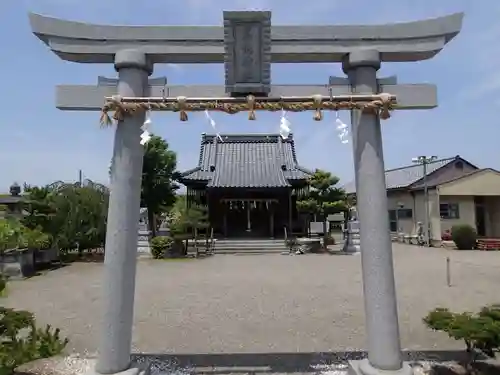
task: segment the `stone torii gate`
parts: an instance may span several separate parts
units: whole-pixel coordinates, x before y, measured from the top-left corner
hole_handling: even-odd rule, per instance
[[[382,62],[407,62],[431,59],[461,30],[463,14],[455,14],[439,18],[415,22],[372,26],[271,26],[271,11],[224,12],[224,26],[147,26],[141,27],[92,25],[29,14],[33,33],[63,60],[84,63],[113,63],[119,79],[99,78],[96,86],[57,86],[56,105],[61,110],[100,111],[106,98],[118,94],[122,97],[198,97],[213,98],[245,96],[251,94],[257,97],[309,96],[318,95],[327,96],[390,93],[396,97],[395,109],[429,109],[437,106],[436,86],[421,84],[397,84],[395,77],[376,79]],[[351,111],[355,175],[361,236],[361,251],[368,359],[349,363],[351,372],[373,375],[383,372],[409,374],[412,370],[402,362],[391,244],[387,214],[387,203],[379,112],[366,113]],[[100,374],[137,373],[141,370],[130,363],[136,266],[136,243],[143,151],[139,141],[145,111],[138,111],[121,119],[116,127],[113,153],[114,163],[109,206],[103,290],[103,326],[95,372]],[[169,86],[166,78],[147,79],[152,74],[154,63],[224,63],[226,75],[224,86]],[[271,85],[271,63],[318,63],[340,62],[348,78],[331,77],[323,85]]]

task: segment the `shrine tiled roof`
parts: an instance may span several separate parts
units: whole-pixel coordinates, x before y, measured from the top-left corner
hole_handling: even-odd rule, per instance
[[[208,187],[243,188],[290,187],[293,180],[306,180],[312,172],[298,165],[293,137],[291,134],[287,139],[282,139],[279,134],[264,134],[220,135],[220,139],[215,135],[202,134],[198,167],[182,173],[181,181],[185,183],[192,181],[206,182]]]

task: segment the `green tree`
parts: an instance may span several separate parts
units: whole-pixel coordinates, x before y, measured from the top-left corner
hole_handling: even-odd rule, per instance
[[[141,197],[141,206],[147,208],[149,226],[153,236],[156,236],[157,227],[156,222],[156,216],[173,206],[176,200],[175,191],[180,187],[175,183],[177,162],[175,151],[170,150],[167,141],[158,136],[153,135],[147,144],[145,149],[143,167]]]
[[[193,205],[189,207],[184,206],[179,207],[176,202],[175,208],[175,212],[173,212],[170,228],[174,241],[185,241],[186,243],[184,249],[184,255],[187,255],[188,239],[191,238],[198,242],[198,235],[200,230],[204,230],[209,227],[208,216],[208,211],[206,207],[201,205]],[[207,235],[204,239],[208,240]]]
[[[193,205],[189,207],[184,207],[179,213],[177,220],[173,224],[172,229],[173,233],[186,234],[196,235],[196,231],[200,229],[205,229],[209,227],[208,220],[208,212],[206,206],[197,205]]]
[[[336,186],[340,179],[329,172],[317,169],[308,181],[309,192],[305,198],[297,202],[297,208],[300,212],[320,217],[323,223],[324,241],[326,245],[328,236],[327,219],[327,215],[345,211],[347,207],[346,195],[343,189]]]
[[[79,183],[73,184],[64,184],[58,187],[53,197],[56,213],[53,219],[53,228],[57,230],[55,238],[59,247],[69,249],[78,247],[81,253],[85,250],[104,246],[106,230],[108,202],[109,202],[109,193],[108,188],[103,185],[87,180],[81,186]]]
[[[176,211],[180,212],[182,211],[186,208],[187,202],[187,196],[184,194],[177,194],[176,197],[174,205],[172,207],[172,211]]]
[[[55,245],[61,249],[72,249],[78,246],[80,251],[103,246],[105,238],[109,193],[108,188],[103,185],[87,180],[82,183],[70,184],[58,182],[43,187],[25,186],[25,195],[23,202],[26,215],[22,220],[22,224],[32,230],[39,229],[51,237]]]
[[[24,184],[23,207],[25,214],[21,220],[22,224],[28,228],[33,229],[39,228],[46,233],[51,233],[53,232],[51,227],[53,218],[56,211],[53,200],[54,186],[50,185],[40,187]]]

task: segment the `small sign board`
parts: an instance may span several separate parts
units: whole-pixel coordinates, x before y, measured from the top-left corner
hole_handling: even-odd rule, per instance
[[[345,216],[343,212],[340,213],[332,214],[331,214],[327,216],[327,220],[330,222],[341,222],[345,221]]]
[[[310,222],[310,233],[313,234],[318,234],[323,233],[324,229],[323,228],[323,222]]]

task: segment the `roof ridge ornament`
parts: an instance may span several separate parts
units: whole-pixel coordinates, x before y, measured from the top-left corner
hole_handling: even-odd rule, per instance
[[[388,93],[382,93],[373,95],[360,95],[356,94],[350,95],[328,96],[319,95],[307,96],[269,97],[257,98],[251,94],[246,97],[197,98],[179,97],[123,97],[117,96],[107,97],[101,111],[100,121],[102,126],[109,126],[113,123],[108,113],[114,111],[113,118],[117,122],[137,112],[150,110],[180,112],[180,121],[188,121],[187,112],[212,111],[217,111],[234,114],[244,111],[249,111],[249,120],[256,120],[255,111],[278,111],[283,110],[293,112],[300,112],[314,110],[314,120],[319,121],[323,119],[322,110],[336,111],[341,110],[353,110],[357,109],[363,112],[378,113],[381,119],[389,119],[391,110],[397,108],[396,96]]]

